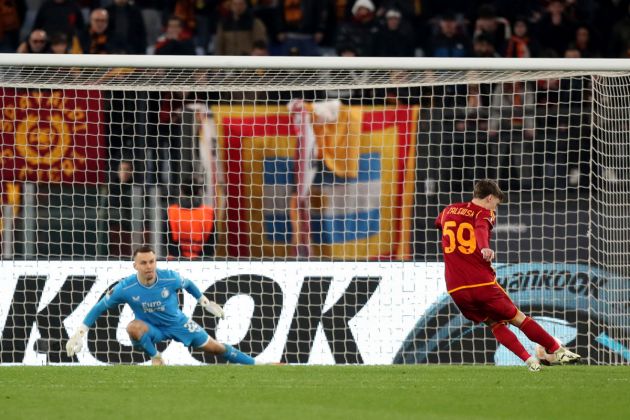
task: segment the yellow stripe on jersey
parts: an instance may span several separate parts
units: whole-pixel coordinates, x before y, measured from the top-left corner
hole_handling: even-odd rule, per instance
[[[461,286],[447,291],[447,293],[451,294],[452,293],[456,291],[464,289],[471,288],[486,286],[492,285],[496,283],[497,282],[495,278],[495,280],[491,282],[477,284]]]

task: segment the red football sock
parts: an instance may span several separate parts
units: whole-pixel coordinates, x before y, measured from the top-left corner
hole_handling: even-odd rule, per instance
[[[552,353],[556,351],[560,346],[552,336],[548,333],[534,320],[530,317],[526,317],[525,319],[519,328],[530,340],[535,342],[539,344],[544,347],[547,353]]]
[[[516,336],[505,324],[501,323],[497,323],[492,327],[492,331],[497,340],[504,346],[524,361],[527,361],[530,355],[520,342]]]

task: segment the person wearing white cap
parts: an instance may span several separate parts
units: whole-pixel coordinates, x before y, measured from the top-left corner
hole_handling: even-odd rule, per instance
[[[375,7],[371,0],[357,0],[354,4],[352,8],[353,19],[341,25],[337,37],[336,48],[338,52],[349,49],[353,50],[357,56],[374,56],[374,41],[378,28],[374,13]]]
[[[323,40],[326,30],[327,18],[326,1],[316,0],[279,0],[278,4],[281,20],[281,30],[277,37],[279,42],[282,44],[281,51],[282,55],[291,55],[314,56],[321,55],[321,51],[319,45]]]
[[[415,35],[413,30],[407,22],[402,19],[402,15],[400,11],[396,9],[390,9],[385,12],[385,20],[375,37],[375,43],[374,52],[376,56],[410,57],[415,55]]]
[[[385,18],[388,19],[400,19],[402,16],[400,12],[398,10],[394,9],[389,9],[385,14]]]
[[[357,0],[354,4],[352,8],[352,14],[356,16],[358,11],[362,7],[373,13],[375,11],[375,7],[372,1],[370,0]]]

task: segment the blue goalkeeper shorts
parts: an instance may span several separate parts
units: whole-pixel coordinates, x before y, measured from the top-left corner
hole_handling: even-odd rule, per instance
[[[148,334],[150,334],[151,340],[154,344],[168,339],[172,339],[183,344],[187,347],[193,347],[195,348],[203,346],[208,341],[209,337],[206,331],[195,322],[189,319],[185,324],[181,325],[167,326],[155,326],[143,321],[149,328]]]

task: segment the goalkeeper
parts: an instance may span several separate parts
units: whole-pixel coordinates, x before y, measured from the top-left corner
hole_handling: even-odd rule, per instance
[[[122,280],[103,297],[89,312],[77,331],[68,341],[66,347],[68,356],[72,356],[81,350],[84,337],[89,329],[103,312],[122,303],[127,303],[134,312],[135,318],[126,328],[134,346],[150,356],[153,365],[164,365],[164,360],[156,348],[156,343],[168,339],[172,339],[182,343],[188,347],[194,347],[216,355],[220,355],[230,362],[251,365],[255,364],[254,359],[229,345],[220,343],[211,337],[195,322],[182,313],[178,305],[177,291],[182,288],[195,297],[204,308],[213,315],[222,318],[225,316],[221,307],[204,296],[193,282],[182,278],[176,271],[156,269],[156,254],[150,246],[141,246],[135,250],[133,257],[133,266],[137,272]]]

